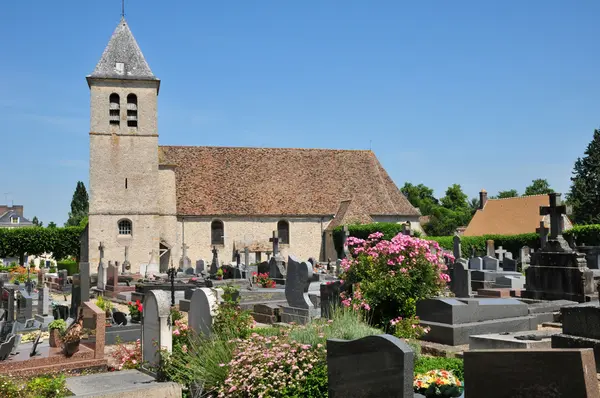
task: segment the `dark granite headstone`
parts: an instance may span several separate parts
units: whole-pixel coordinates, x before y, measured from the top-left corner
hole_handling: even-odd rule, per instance
[[[321,317],[327,319],[331,319],[333,312],[341,303],[340,294],[342,290],[342,286],[340,281],[334,281],[321,284],[320,287],[321,313]]]
[[[18,322],[25,323],[25,321],[33,317],[33,303],[31,295],[26,291],[17,291],[17,317],[16,319]]]
[[[81,290],[80,275],[76,273],[73,277],[72,292],[71,299],[70,316],[74,318],[77,317],[78,309],[81,304]]]
[[[465,266],[463,262],[459,261],[454,264],[452,272],[451,281],[451,289],[456,297],[472,297],[471,280],[471,273]]]
[[[199,259],[201,260],[197,260],[196,265],[195,273],[197,274],[201,274],[205,269],[205,263],[203,259]]]
[[[470,270],[483,270],[483,259],[480,257],[473,257],[469,259],[468,266]]]
[[[275,257],[276,256],[272,256],[269,261],[269,276],[270,278],[275,280],[281,284],[281,281],[286,278],[283,273],[284,272],[283,267],[283,262]]]
[[[370,336],[351,341],[335,340],[327,340],[328,385],[330,398],[346,398],[350,397],[371,398],[394,397],[413,397],[414,357],[413,351],[405,342],[391,335],[381,335],[377,336]]]
[[[6,360],[15,347],[16,343],[16,336],[13,334],[8,338],[6,342],[2,343],[0,346],[0,361],[2,361]]]
[[[517,264],[516,260],[513,259],[508,257],[504,257],[502,264],[502,269],[505,271],[511,271],[516,272],[517,270]]]
[[[594,352],[597,367],[600,366],[600,307],[593,305],[579,305],[575,306],[563,307],[561,309],[563,332],[552,336],[552,348],[591,348]]]
[[[596,374],[595,363],[592,350],[553,349],[549,350],[477,350],[464,352],[464,370],[465,398],[500,398],[515,397],[538,398],[564,398],[568,397],[595,398],[600,396]]]
[[[313,305],[308,296],[308,290],[313,272],[312,268],[308,262],[300,262],[292,256],[288,256],[288,270],[286,279],[285,290],[286,299],[289,306],[295,308],[308,309],[314,306]]]
[[[212,251],[213,255],[212,261],[211,264],[210,273],[211,275],[215,275],[217,272],[219,268],[218,251],[216,247],[213,247]]]

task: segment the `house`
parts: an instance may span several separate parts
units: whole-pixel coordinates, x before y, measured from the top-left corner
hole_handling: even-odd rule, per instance
[[[172,265],[193,265],[199,260],[211,260],[213,247],[218,250],[220,262],[230,262],[238,250],[243,252],[246,247],[252,252],[250,261],[256,261],[262,253],[270,254],[274,230],[278,234],[282,256],[293,254],[302,259],[311,257],[324,259],[331,256],[333,245],[329,231],[336,225],[354,222],[410,222],[413,228],[419,230],[419,211],[409,203],[371,151],[321,149],[159,146],[157,124],[157,99],[161,82],[152,72],[124,18],[119,23],[94,71],[86,78],[91,92],[90,157],[89,258],[96,265],[102,251],[105,261],[124,261],[126,247],[133,272],[147,265],[163,271]]]
[[[34,224],[23,216],[23,209],[24,209],[22,205],[14,205],[10,206],[6,205],[0,205],[0,228],[16,228],[33,226]]]
[[[463,234],[465,236],[480,236],[489,234],[510,235],[529,233],[535,233],[537,228],[540,226],[540,221],[544,221],[546,227],[550,227],[550,221],[549,216],[540,216],[540,206],[549,206],[549,197],[547,194],[498,199],[488,199],[486,190],[480,191],[480,205]],[[564,230],[572,228],[572,223],[566,215],[563,215]]]

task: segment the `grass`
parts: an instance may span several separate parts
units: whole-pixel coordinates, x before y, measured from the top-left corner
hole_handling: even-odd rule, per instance
[[[451,371],[459,380],[464,381],[464,371],[463,360],[459,358],[431,357],[432,356],[420,356],[415,362],[415,366],[414,370],[415,374],[424,373],[436,369]]]

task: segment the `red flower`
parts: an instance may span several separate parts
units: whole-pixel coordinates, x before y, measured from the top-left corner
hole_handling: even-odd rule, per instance
[[[131,306],[132,304],[131,300],[130,302],[129,300],[128,305]]]
[[[143,308],[140,304],[137,308],[139,312],[142,312],[143,310]]]
[[[140,306],[138,305],[140,305],[140,300],[136,300],[136,305]]]

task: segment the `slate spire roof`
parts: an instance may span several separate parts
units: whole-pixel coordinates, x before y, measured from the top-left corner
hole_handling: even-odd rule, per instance
[[[153,74],[140,49],[124,17],[123,17],[116,28],[95,69],[89,77],[96,78],[130,79],[145,80],[158,80]]]

